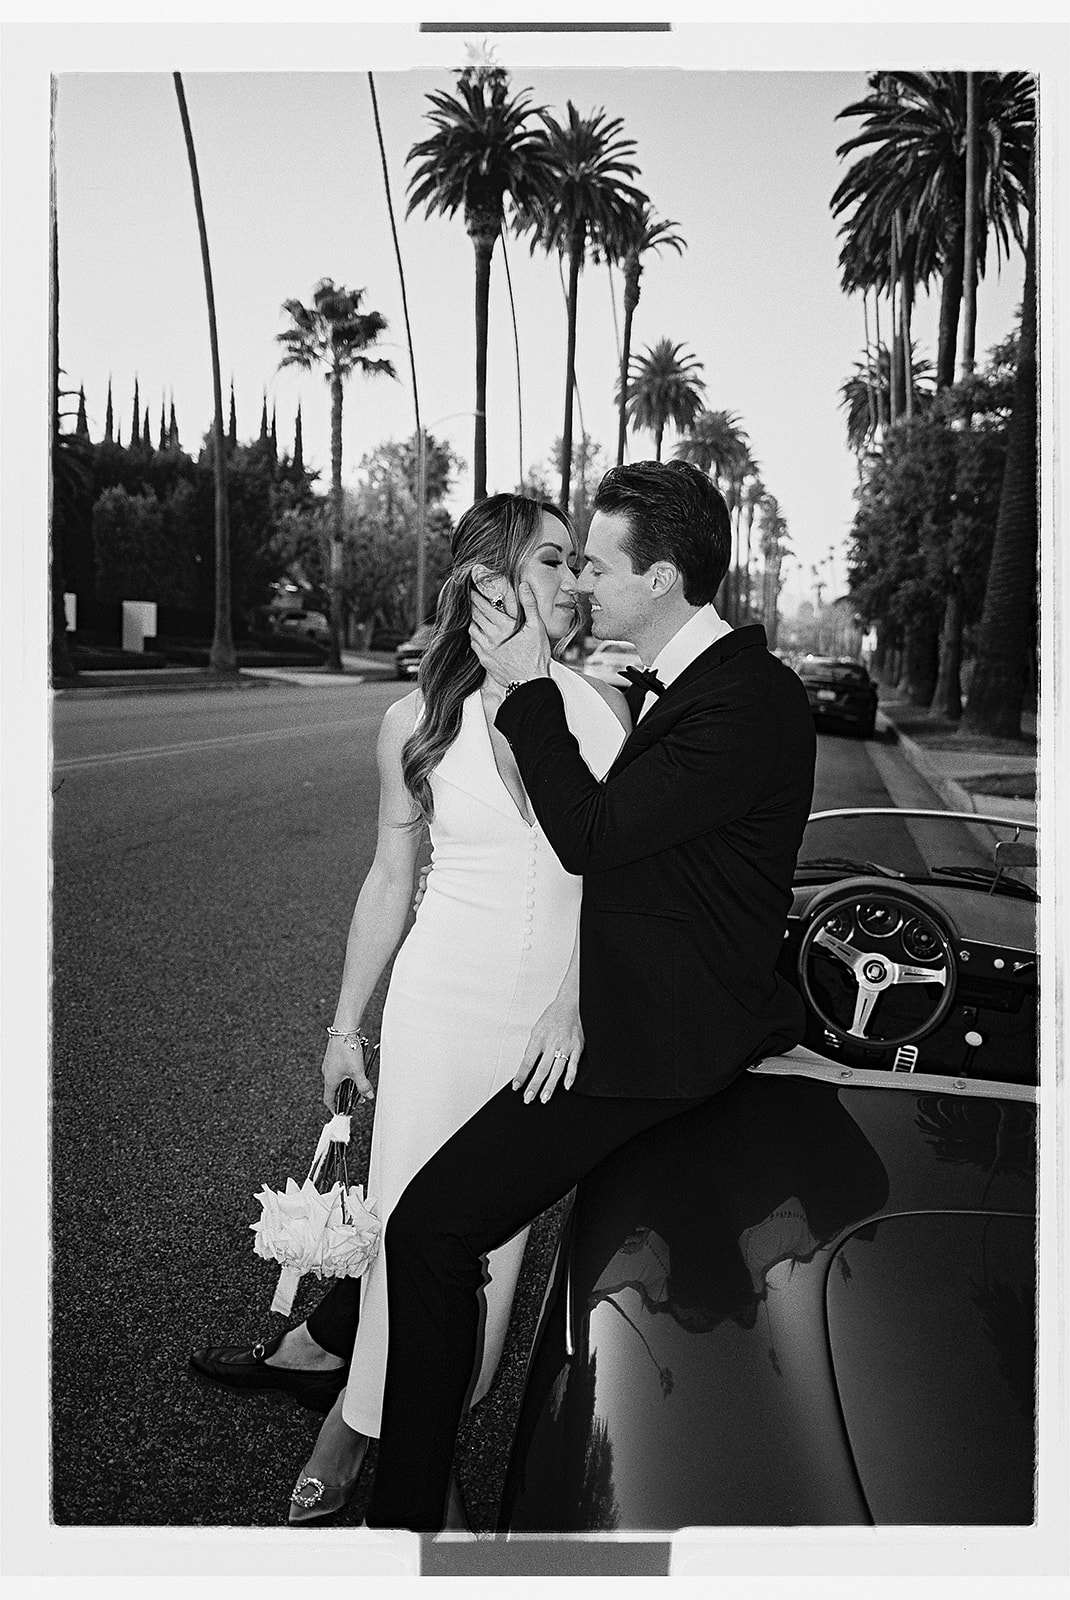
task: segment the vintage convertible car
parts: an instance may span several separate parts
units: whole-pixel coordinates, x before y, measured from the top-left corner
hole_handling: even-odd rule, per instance
[[[816,814],[804,838],[782,963],[807,1000],[808,1034],[798,1050],[755,1064],[715,1099],[631,1142],[580,1185],[543,1306],[503,1498],[500,1527],[517,1531],[675,1530],[687,1526],[1027,1524],[1034,1520],[1034,1291],[1037,1020],[1035,846],[1018,825],[941,813],[873,811]]]

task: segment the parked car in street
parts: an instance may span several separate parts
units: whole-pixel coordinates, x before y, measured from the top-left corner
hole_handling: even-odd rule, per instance
[[[330,635],[330,628],[328,620],[321,612],[295,609],[270,613],[270,624],[273,631],[282,635],[306,638],[320,644],[327,645]]]
[[[599,642],[583,662],[583,674],[609,682],[618,687],[626,687],[629,681],[620,676],[620,668],[627,666],[642,666],[642,660],[634,646],[628,642],[607,640]]]
[[[952,814],[870,810],[815,815],[803,843],[780,966],[806,1001],[807,1033],[800,1048],[756,1063],[718,1096],[625,1145],[579,1185],[536,1333],[502,1506],[501,1528],[522,1532],[673,1530],[686,1526],[911,1525],[1028,1525],[1034,1517],[1037,1014],[1035,850],[1032,825],[995,822],[985,845]]]
[[[865,667],[853,659],[806,656],[794,668],[807,689],[811,711],[818,727],[831,723],[852,728],[863,737],[871,737],[874,731],[878,697],[878,691]]]
[[[412,636],[395,646],[395,662],[396,678],[412,680],[417,677],[420,665],[432,632],[432,623],[426,622],[417,627]]]

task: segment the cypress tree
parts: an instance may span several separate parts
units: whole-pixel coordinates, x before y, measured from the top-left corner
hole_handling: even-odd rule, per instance
[[[270,448],[270,458],[273,465],[277,465],[278,461],[278,443],[276,417],[276,407],[273,405],[269,440]]]
[[[140,430],[141,426],[138,381],[135,377],[135,386],[133,402],[133,412],[130,439],[130,449],[137,449],[140,439]]]
[[[150,423],[147,407],[144,418],[142,444],[146,453],[152,453],[152,447]]]
[[[167,450],[169,441],[167,429],[164,400],[161,398],[161,410],[159,440],[159,449],[162,451]]]
[[[234,449],[237,443],[236,410],[233,378],[230,387],[230,404],[228,438],[228,445],[230,449]]]
[[[111,378],[109,377],[107,396],[104,442],[112,443],[114,434],[114,422]]]
[[[264,394],[259,438],[260,442],[267,442],[268,438],[268,420],[266,404],[266,389]]]
[[[172,394],[170,406],[170,413],[168,437],[168,447],[177,450],[181,448],[180,441],[173,398]]]
[[[301,408],[299,403],[297,410],[295,425],[295,437],[293,461],[295,473],[303,475],[304,471],[303,458],[303,442]]]
[[[89,434],[83,384],[79,390],[79,400],[76,427],[76,435],[87,438]]]

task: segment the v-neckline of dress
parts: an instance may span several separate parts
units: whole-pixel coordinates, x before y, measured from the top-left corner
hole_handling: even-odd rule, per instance
[[[522,812],[499,767],[493,741],[490,724],[487,717],[487,708],[482,696],[481,689],[477,688],[475,692],[482,724],[485,731],[486,743],[491,762],[497,781],[508,800],[511,808],[521,823],[531,832],[537,825],[537,819],[531,820]]]

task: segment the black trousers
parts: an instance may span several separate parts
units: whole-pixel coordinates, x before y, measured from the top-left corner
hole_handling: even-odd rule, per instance
[[[359,1318],[360,1294],[360,1279],[339,1278],[306,1319],[307,1331],[323,1349],[342,1358],[348,1362],[352,1356]]]
[[[612,1151],[651,1127],[708,1099],[632,1099],[588,1096],[558,1088],[547,1104],[523,1102],[522,1093],[506,1086],[475,1114],[421,1169],[406,1188],[387,1222],[384,1244],[388,1266],[389,1341],[378,1465],[367,1521],[370,1526],[428,1532],[442,1527],[455,1440],[475,1362],[480,1315],[481,1257],[510,1238],[561,1197]]]

